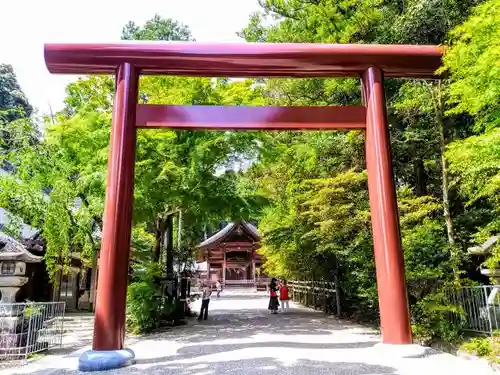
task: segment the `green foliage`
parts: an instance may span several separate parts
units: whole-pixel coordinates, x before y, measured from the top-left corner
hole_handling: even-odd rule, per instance
[[[436,292],[427,295],[412,306],[412,329],[416,340],[426,345],[438,340],[450,344],[458,342],[461,338],[460,327],[452,322],[450,318],[451,313],[460,313],[457,308],[449,303],[442,292]]]
[[[487,359],[490,363],[500,363],[500,334],[498,331],[493,333],[491,337],[484,338],[478,337],[472,338],[465,342],[460,346],[460,350],[470,353],[479,357],[483,357]]]
[[[156,263],[142,263],[134,266],[134,281],[129,284],[127,295],[127,308],[126,317],[127,327],[132,333],[137,334],[148,333],[157,327],[161,313],[162,301],[161,288],[158,284],[157,280],[162,276],[162,268]]]
[[[44,141],[34,147],[25,142],[20,144],[16,151],[8,154],[7,159],[15,168],[14,174],[0,177],[0,205],[8,210],[26,223],[39,230],[47,244],[45,260],[48,271],[54,278],[58,265],[68,265],[70,252],[80,252],[84,261],[90,263],[93,253],[98,247],[97,231],[102,230],[102,217],[109,130],[106,126],[109,122],[109,117],[105,114],[94,114],[85,116],[75,116],[67,120],[62,117],[59,123],[52,125],[47,124],[47,128]]]
[[[137,26],[132,20],[124,26],[122,30],[122,39],[127,40],[152,40],[173,41],[171,40],[187,41],[192,40],[191,32],[187,26],[177,21],[170,18],[166,19],[162,18],[158,13],[153,18],[149,20],[142,26]]]
[[[240,182],[240,194],[254,194],[268,202],[261,215],[259,227],[263,235],[261,252],[266,256],[265,270],[270,274],[302,279],[329,278],[336,272],[341,284],[343,304],[350,313],[376,316],[377,304],[369,208],[367,196],[362,134],[282,133],[277,135],[263,135],[257,160]],[[398,187],[398,200],[410,303],[414,309],[414,323],[424,336],[452,338],[456,330],[447,323],[445,304],[438,308],[437,300],[441,290],[460,276],[464,258],[464,250],[476,228],[469,224],[455,192],[457,185],[448,186],[450,180],[446,150],[446,144],[471,135],[470,118],[449,113],[447,84],[410,80],[402,81],[386,80],[394,168]],[[249,42],[389,43],[440,44],[445,42],[448,32],[465,21],[478,1],[436,0],[388,1],[365,0],[350,1],[261,0],[262,11],[252,15],[241,35]],[[269,103],[283,105],[360,105],[359,81],[347,79],[270,79],[260,86],[264,96]]]
[[[493,129],[483,134],[470,137],[462,141],[453,143],[448,149],[447,154],[450,161],[450,168],[454,177],[453,181],[466,205],[467,210],[472,213],[478,213],[483,218],[475,224],[475,233],[471,236],[475,243],[481,243],[500,231],[500,201],[499,197],[500,185],[500,175],[498,171],[498,165],[500,157],[500,134],[498,129]],[[500,260],[500,250],[498,246],[493,249],[492,256],[488,258],[486,264],[491,269],[495,268]]]
[[[49,272],[54,276],[59,264],[66,265],[70,252],[80,252],[84,261],[90,263],[93,253],[99,249],[103,214],[114,83],[112,77],[84,77],[67,86],[66,108],[56,116],[55,124],[47,124],[43,141],[34,148],[29,140],[30,130],[25,121],[9,122],[6,126],[15,141],[5,157],[15,168],[14,175],[0,177],[0,204],[25,222],[38,229],[47,242],[46,262]],[[166,213],[177,208],[183,211],[182,249],[176,249],[176,255],[185,260],[193,255],[191,249],[201,239],[204,226],[214,220],[250,215],[252,201],[242,199],[236,195],[237,176],[227,168],[251,154],[256,145],[249,136],[230,133],[161,131],[138,132],[136,164],[133,245],[133,257],[141,261],[151,260],[156,243],[163,249]],[[141,80],[141,101],[149,103],[191,104],[214,104],[232,102],[241,104],[259,100],[259,91],[249,89],[253,81],[230,82],[222,79],[213,84],[209,78],[146,77]],[[189,40],[189,30],[175,21],[156,16],[143,26],[128,24],[123,31],[123,39]],[[48,197],[43,194],[44,190],[48,191]]]
[[[33,108],[29,103],[18,82],[12,66],[4,64],[0,64],[0,158],[6,153],[15,152],[20,143],[24,142],[33,145],[37,143],[39,135],[38,130],[30,118],[33,112]],[[4,164],[0,159],[0,166]]]
[[[481,128],[497,126],[500,117],[499,106],[500,93],[499,70],[498,64],[500,47],[500,26],[497,20],[500,16],[500,0],[489,0],[478,6],[468,20],[453,30],[451,34],[451,46],[447,50],[444,60],[444,67],[450,74],[451,87],[450,89],[451,101],[454,105],[453,113],[469,113],[475,116]]]
[[[18,82],[12,66],[5,64],[0,64],[0,122],[7,123],[22,118],[28,117],[32,114],[33,110],[32,106],[29,103]]]

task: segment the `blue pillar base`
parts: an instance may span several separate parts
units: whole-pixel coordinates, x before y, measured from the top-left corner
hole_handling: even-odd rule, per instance
[[[129,349],[122,349],[124,350],[100,351],[90,350],[82,354],[79,359],[78,369],[83,372],[98,371],[103,371],[123,367],[132,364],[135,357],[135,355],[133,351]]]

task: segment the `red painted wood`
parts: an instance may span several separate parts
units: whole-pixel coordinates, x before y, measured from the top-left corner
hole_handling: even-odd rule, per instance
[[[389,344],[412,344],[412,338],[405,277],[403,252],[401,241],[396,193],[393,178],[389,132],[384,94],[384,89],[382,72],[375,68],[369,68],[363,77],[363,94],[367,108],[366,151],[366,158],[372,227],[381,323],[382,337],[383,342]]]
[[[410,77],[437,78],[435,72],[441,65],[443,49],[437,46],[374,45],[370,44],[344,45],[309,44],[229,44],[125,42],[112,44],[45,44],[45,61],[50,72],[74,74],[114,74],[118,68],[110,152],[93,347],[97,350],[110,350],[123,348],[125,320],[125,307],[133,193],[133,179],[136,127],[157,127],[252,130],[259,129],[289,130],[298,129],[366,128],[366,151],[369,190],[383,338],[384,343],[399,344],[411,344],[411,336],[397,206],[390,156],[389,135],[384,100],[382,71],[388,77]],[[137,94],[137,78],[138,73],[222,77],[330,77],[363,76],[363,95],[367,108],[360,127],[360,117],[353,121],[346,111],[355,110],[346,108],[311,108],[179,107],[158,106],[152,107],[139,107],[140,116],[136,122]],[[354,118],[362,113],[357,109]],[[210,270],[210,250],[208,256]]]
[[[234,241],[232,242],[224,242],[223,241],[222,246],[227,247],[235,247],[239,246],[244,247],[251,247],[256,243],[245,241]]]
[[[125,63],[119,66],[116,76],[116,88],[110,145],[102,240],[100,254],[93,345],[93,350],[122,350],[125,336],[125,313],[129,263],[129,254],[131,235],[132,209],[136,137],[135,116],[138,91],[138,72],[129,64]]]
[[[179,129],[232,130],[306,130],[329,129],[365,129],[366,109],[362,107],[257,107],[235,106],[189,106],[147,105],[138,105],[137,114],[137,127],[157,128],[164,127]]]
[[[386,76],[397,77],[415,77],[430,78],[435,77],[435,72],[441,65],[443,50],[440,46],[406,45],[344,44],[316,44],[298,43],[294,44],[282,43],[277,44],[249,43],[232,44],[216,43],[150,42],[138,42],[134,41],[108,44],[45,44],[45,59],[48,70],[52,73],[81,74],[114,74],[116,67],[125,62],[132,64],[141,70],[141,74],[159,74],[193,76],[228,77],[331,77],[358,76],[373,65],[383,70]]]

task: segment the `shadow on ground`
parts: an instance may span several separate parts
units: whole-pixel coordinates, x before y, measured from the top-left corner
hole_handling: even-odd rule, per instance
[[[287,313],[274,315],[268,313],[266,309],[258,310],[246,309],[234,310],[213,309],[210,313],[207,321],[190,320],[188,326],[151,335],[149,339],[174,339],[179,342],[186,343],[194,343],[202,341],[208,341],[230,339],[243,339],[253,337],[258,334],[277,334],[289,336],[298,335],[331,335],[338,331],[349,329],[354,329],[366,336],[368,340],[371,336],[378,337],[377,331],[369,328],[361,328],[357,325],[341,321],[331,316],[327,316],[320,312],[297,309],[293,309]]]
[[[378,341],[368,342],[336,343],[306,343],[282,341],[274,341],[270,342],[260,342],[240,344],[214,345],[192,345],[186,346],[177,351],[176,355],[144,359],[137,359],[136,364],[147,364],[197,358],[197,357],[224,353],[228,353],[243,350],[264,348],[271,351],[278,348],[283,349],[362,349],[371,347],[379,342]]]
[[[126,368],[126,375],[143,375],[146,373],[149,375],[223,375],[227,374],[272,375],[323,375],[327,374],[334,375],[371,375],[396,374],[396,370],[392,367],[359,363],[335,362],[337,363],[300,360],[289,366],[283,364],[273,358],[253,358],[242,360],[233,361],[203,362],[198,362],[186,364],[168,364],[152,366],[145,369],[130,367]],[[75,370],[47,369],[37,371],[30,373],[33,375],[73,375],[82,374]]]
[[[396,370],[392,367],[362,363],[362,359],[351,355],[351,359],[335,357],[337,349],[341,352],[370,348],[379,342],[376,332],[337,319],[312,310],[294,309],[284,314],[272,315],[267,310],[267,299],[260,296],[226,296],[210,304],[211,310],[207,321],[190,320],[188,325],[150,335],[139,340],[139,344],[134,348],[134,339],[129,340],[128,345],[137,352],[136,365],[112,373],[132,375],[154,374],[203,375],[230,374],[254,375],[314,375],[318,374],[359,375],[395,374]],[[48,364],[45,369],[13,371],[9,375],[23,374],[42,375],[74,375],[80,372],[67,368],[54,368]],[[62,357],[76,369],[78,353],[72,353]],[[312,350],[323,350],[325,357],[316,355],[316,361],[306,354]],[[351,329],[356,330],[355,336],[344,333]]]

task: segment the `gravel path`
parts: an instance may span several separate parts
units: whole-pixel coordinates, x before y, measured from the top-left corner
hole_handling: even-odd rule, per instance
[[[110,374],[137,375],[214,375],[218,374],[261,375],[315,375],[324,374],[347,375],[377,375],[382,374],[415,375],[463,375],[478,375],[495,373],[482,361],[470,361],[430,350],[422,358],[400,358],[389,355],[378,347],[379,338],[376,332],[326,316],[322,313],[294,306],[289,313],[276,315],[267,314],[267,298],[261,294],[241,294],[225,292],[220,299],[211,300],[209,320],[200,322],[194,320],[186,327],[177,328],[140,339],[129,340],[128,346],[136,352],[137,363],[132,366],[107,372]],[[83,348],[77,352],[56,356],[52,355],[20,368],[1,370],[0,375],[28,374],[39,375],[74,375],[80,353],[88,348]]]

